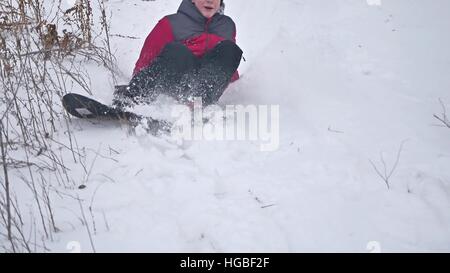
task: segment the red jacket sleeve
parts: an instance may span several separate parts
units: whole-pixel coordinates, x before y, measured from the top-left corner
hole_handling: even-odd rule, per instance
[[[231,79],[231,82],[233,82],[237,81],[240,77],[239,73],[237,70],[233,75]]]
[[[138,60],[135,65],[133,76],[134,76],[140,71],[150,65],[154,58],[159,55],[166,44],[172,42],[174,38],[170,22],[167,17],[160,20],[150,33],[146,39],[142,49]]]

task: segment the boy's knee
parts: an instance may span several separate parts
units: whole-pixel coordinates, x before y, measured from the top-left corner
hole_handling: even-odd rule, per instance
[[[162,55],[170,57],[187,58],[193,57],[193,55],[191,51],[183,44],[176,42],[172,42],[165,45],[165,46],[161,54]]]
[[[242,55],[243,53],[243,52],[239,46],[234,42],[230,40],[223,40],[216,45],[216,50],[224,52],[231,53],[239,55]]]

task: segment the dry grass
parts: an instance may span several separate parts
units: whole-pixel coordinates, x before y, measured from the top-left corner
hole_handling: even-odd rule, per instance
[[[5,232],[0,232],[0,245],[7,252],[23,252],[46,251],[45,241],[53,239],[54,233],[59,232],[55,211],[52,200],[56,187],[70,189],[77,187],[67,168],[64,155],[71,154],[71,163],[80,164],[85,162],[86,152],[78,146],[69,126],[70,120],[63,112],[60,101],[63,95],[69,92],[69,88],[75,84],[91,94],[89,75],[82,65],[87,61],[96,62],[110,69],[111,73],[115,74],[113,57],[110,50],[108,20],[105,6],[102,1],[98,1],[101,20],[100,33],[97,37],[94,30],[92,1],[85,0],[77,1],[75,6],[67,10],[61,10],[61,0],[51,0],[52,14],[46,14],[41,1],[23,0],[2,0],[0,4],[0,90],[0,139],[2,176],[0,176],[1,189],[0,194],[0,227],[4,227]],[[14,190],[13,184],[21,182],[25,184],[34,201],[32,219],[24,222],[23,213],[19,208],[21,200]],[[64,130],[67,145],[59,142],[57,137],[60,130]],[[10,243],[2,245],[5,240]]]

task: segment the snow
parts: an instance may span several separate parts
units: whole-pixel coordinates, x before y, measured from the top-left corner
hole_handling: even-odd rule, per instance
[[[87,185],[85,189],[72,189],[68,194],[79,197],[92,235],[92,245],[87,230],[80,220],[80,202],[64,196],[53,195],[56,224],[61,231],[44,243],[53,252],[68,252],[73,241],[78,243],[82,252],[116,252],[369,252],[374,243],[384,252],[411,251],[415,252],[450,251],[450,129],[438,126],[432,115],[442,113],[440,98],[450,110],[450,35],[450,2],[446,0],[383,0],[379,6],[360,0],[227,0],[226,13],[236,21],[238,33],[237,39],[246,59],[240,66],[241,79],[230,86],[221,101],[222,105],[231,104],[280,105],[280,145],[277,151],[262,152],[258,142],[242,141],[192,141],[179,145],[138,132],[132,135],[125,127],[112,123],[95,123],[74,119],[70,127],[79,147],[86,147],[86,166],[93,169],[88,176],[69,154],[65,155],[71,179],[78,185]],[[112,14],[111,33],[137,37],[133,39],[112,36],[112,47],[123,74],[120,84],[128,81],[146,35],[163,15],[175,13],[180,1],[111,0],[106,3]],[[113,84],[106,70],[94,65],[89,68],[95,97],[106,103],[111,102]],[[382,155],[389,170],[394,165],[401,146],[399,161],[387,187],[372,165],[383,168]],[[65,135],[61,133],[60,141],[66,143]]]

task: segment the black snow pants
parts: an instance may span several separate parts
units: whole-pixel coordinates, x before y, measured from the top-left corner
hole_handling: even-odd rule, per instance
[[[160,54],[150,65],[139,72],[133,77],[128,86],[124,86],[115,91],[113,105],[117,107],[123,107],[130,106],[142,103],[148,103],[154,101],[158,95],[163,94],[173,97],[182,103],[187,103],[192,101],[194,97],[201,97],[204,105],[208,105],[216,103],[222,95],[239,65],[243,52],[233,41],[225,40],[216,45],[216,47],[209,51],[201,58],[196,57],[186,46],[180,43],[173,42],[166,45]]]

